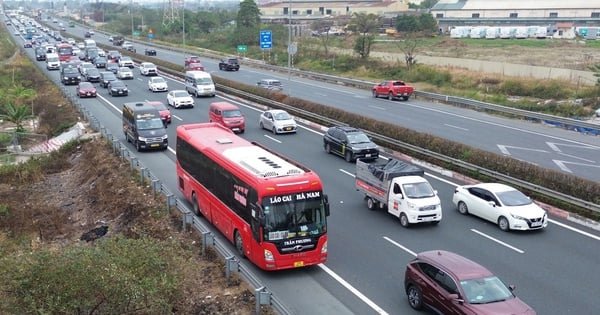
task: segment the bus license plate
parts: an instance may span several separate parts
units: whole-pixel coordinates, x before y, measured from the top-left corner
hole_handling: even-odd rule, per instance
[[[297,261],[295,262],[294,263],[294,267],[302,267],[304,266],[304,262],[302,261]]]

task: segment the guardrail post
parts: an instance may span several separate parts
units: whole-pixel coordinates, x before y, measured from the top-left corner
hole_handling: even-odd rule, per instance
[[[113,143],[113,154],[115,154],[116,155],[120,146],[120,142],[119,140],[115,140]]]
[[[229,284],[231,275],[231,271],[239,272],[239,263],[235,256],[229,256],[231,257],[226,257],[226,264],[225,268],[226,278],[227,283]]]
[[[137,161],[137,157],[131,157],[129,161],[130,161],[130,170],[133,175],[135,169],[135,165]]]
[[[265,286],[255,289],[255,300],[256,302],[255,307],[255,311],[257,315],[261,313],[261,305],[271,305],[271,293],[266,290]]]
[[[189,223],[193,223],[193,215],[190,211],[184,213],[183,222],[182,230],[187,230],[188,224]]]
[[[122,161],[126,160],[125,159],[125,153],[127,150],[126,148],[122,147],[120,149],[120,156]]]
[[[166,206],[167,213],[170,213],[170,209],[172,204],[173,206],[176,202],[174,195],[170,194],[172,195],[167,195]]]
[[[202,255],[205,255],[207,246],[208,245],[214,246],[214,234],[211,232],[202,232]]]
[[[156,198],[156,192],[160,190],[161,184],[161,182],[159,180],[155,179],[153,181],[152,179],[152,184],[153,198]]]
[[[145,174],[147,170],[148,172],[147,168],[143,167],[141,167],[140,170],[140,184],[142,185],[144,184]],[[137,158],[135,158],[136,160],[137,162]],[[133,161],[133,158],[132,159]]]

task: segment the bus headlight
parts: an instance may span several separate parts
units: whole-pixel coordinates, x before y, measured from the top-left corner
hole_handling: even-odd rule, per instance
[[[321,254],[327,254],[327,241],[325,241],[321,249]]]
[[[266,249],[264,249],[264,257],[266,261],[274,261],[274,257],[271,251]]]

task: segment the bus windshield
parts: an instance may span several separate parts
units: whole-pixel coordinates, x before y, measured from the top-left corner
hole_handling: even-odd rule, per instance
[[[285,195],[266,197],[263,200],[263,211],[265,218],[265,224],[263,237],[265,241],[273,241],[293,238],[299,236],[316,236],[326,232],[326,219],[321,192],[309,192],[293,195]],[[311,196],[312,198],[306,197]]]

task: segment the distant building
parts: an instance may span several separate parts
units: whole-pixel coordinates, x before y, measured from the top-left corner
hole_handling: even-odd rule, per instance
[[[259,5],[262,20],[269,20],[286,19],[291,15],[292,20],[313,19],[326,18],[344,16],[350,16],[357,13],[375,14],[381,16],[393,14],[397,15],[404,11],[408,11],[408,0],[367,0],[357,1],[349,0],[343,1],[329,0],[313,1],[309,0],[297,1],[288,1],[282,0],[265,3],[261,1]]]
[[[600,25],[600,1],[583,0],[496,0],[440,0],[430,11],[440,24],[447,25],[456,25],[515,24],[526,24],[545,25],[566,22],[571,22],[577,25]]]

